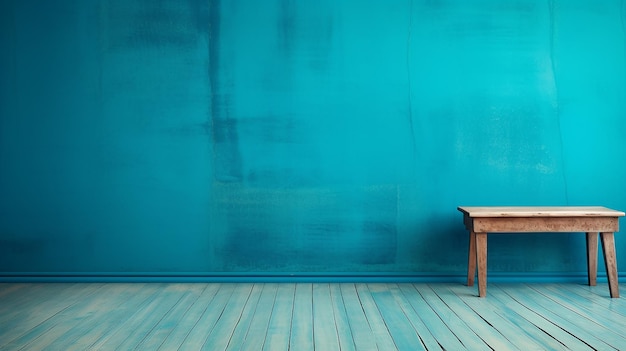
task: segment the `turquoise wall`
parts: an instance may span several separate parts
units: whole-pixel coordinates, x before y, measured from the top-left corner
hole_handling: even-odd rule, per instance
[[[468,240],[457,205],[601,205],[626,211],[626,6],[623,1],[564,0],[560,1],[328,0],[155,1],[151,0],[4,0],[0,6],[0,275],[307,275],[359,275],[464,276]],[[568,234],[491,236],[489,266],[491,273],[569,276],[586,272],[583,235]],[[617,234],[618,269],[626,275],[626,238]]]

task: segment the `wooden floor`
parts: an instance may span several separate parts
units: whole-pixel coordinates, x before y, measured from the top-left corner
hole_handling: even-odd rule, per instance
[[[477,288],[456,284],[309,284],[305,283],[225,284],[160,284],[156,283],[110,284],[48,284],[0,284],[0,350],[298,350],[512,350],[626,350],[626,298],[610,299],[606,283],[595,287],[573,284],[489,284],[487,298],[477,298]],[[626,296],[626,288],[622,283],[621,293]]]

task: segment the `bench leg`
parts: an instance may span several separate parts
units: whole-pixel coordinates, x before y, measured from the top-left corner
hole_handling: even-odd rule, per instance
[[[598,233],[594,232],[594,233],[590,232],[586,233],[587,253],[588,279],[588,284],[591,286],[595,286],[597,281],[597,267],[598,245]]]
[[[476,248],[478,271],[478,279],[479,293],[479,297],[486,297],[486,290],[487,282],[486,278],[487,266],[487,233],[476,233]]]
[[[619,298],[619,291],[617,271],[616,257],[614,241],[614,232],[602,232],[601,235],[602,246],[603,250],[607,276],[609,285],[610,295],[613,298]]]
[[[476,236],[474,232],[470,231],[469,245],[468,258],[468,267],[467,282],[467,286],[474,286],[474,280],[476,273]]]

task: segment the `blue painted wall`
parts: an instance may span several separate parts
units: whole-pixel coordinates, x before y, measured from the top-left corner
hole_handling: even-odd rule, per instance
[[[457,205],[602,205],[626,211],[626,6],[623,1],[511,1],[489,0],[466,1],[246,0],[230,1],[74,0],[4,0],[0,6],[0,275],[51,274],[121,275],[308,274],[464,275],[468,238]],[[552,234],[497,237],[490,238],[489,272],[569,275],[585,272],[583,235]],[[626,239],[617,235],[619,271],[626,272]]]

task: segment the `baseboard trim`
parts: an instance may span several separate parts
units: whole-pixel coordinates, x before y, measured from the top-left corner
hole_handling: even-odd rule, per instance
[[[160,273],[154,272],[126,273],[112,272],[108,273],[96,272],[30,272],[8,273],[0,273],[0,282],[5,283],[93,283],[97,282],[108,283],[130,283],[134,282],[175,283],[267,283],[271,282],[317,283],[323,282],[334,283],[353,283],[357,282],[374,283],[466,283],[466,276],[458,273],[428,273],[405,274],[392,272],[386,273],[375,272],[365,273],[330,273],[326,272],[320,273],[299,272],[295,273],[214,273]],[[519,273],[489,272],[488,277],[488,282],[513,283],[587,283],[587,273]],[[620,283],[626,283],[626,272],[618,273]],[[598,283],[607,282],[606,274],[598,274]]]

